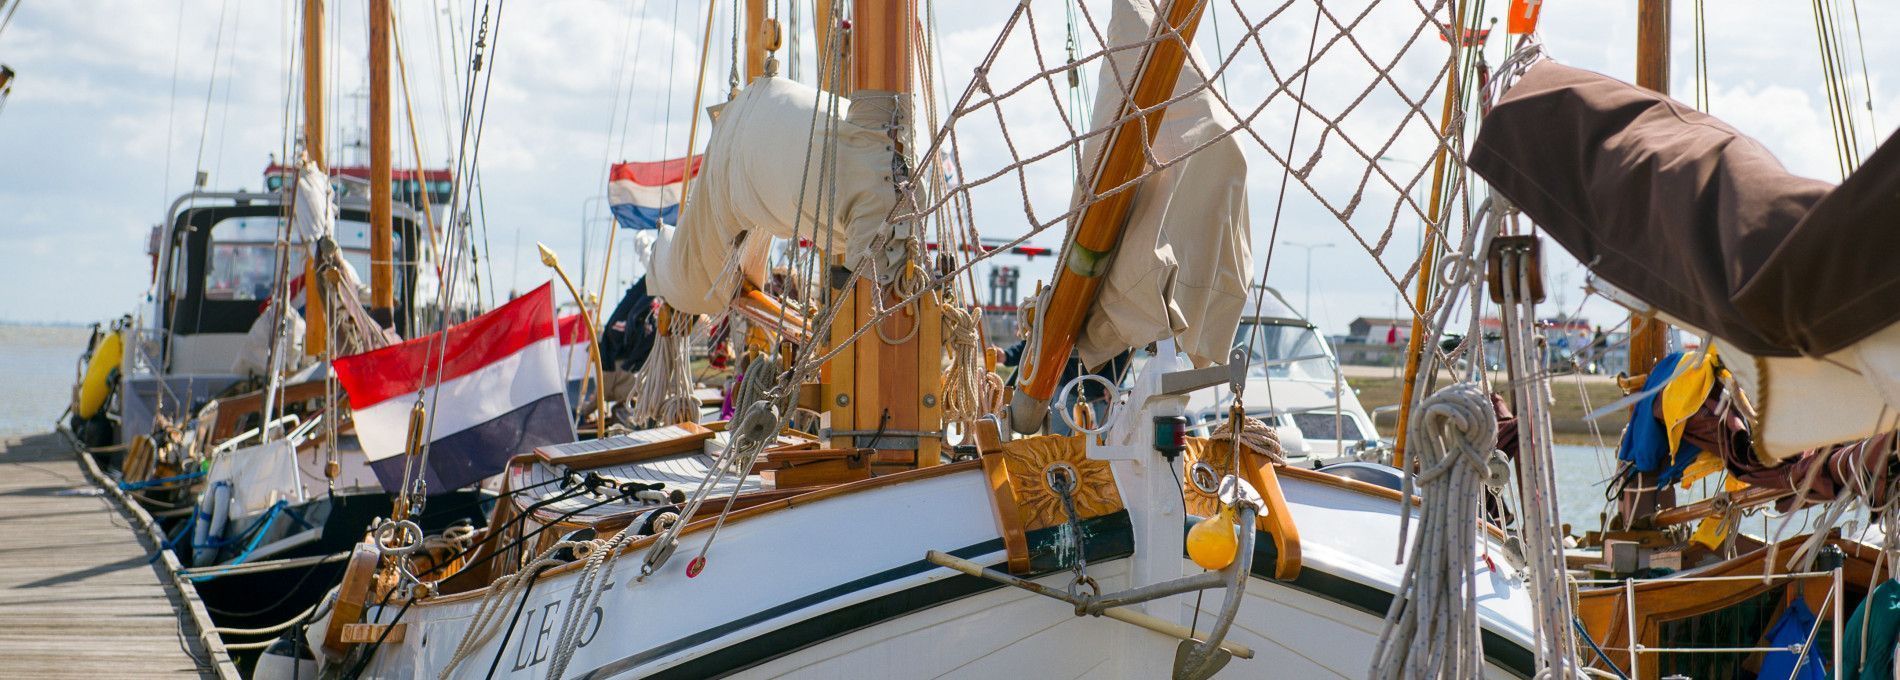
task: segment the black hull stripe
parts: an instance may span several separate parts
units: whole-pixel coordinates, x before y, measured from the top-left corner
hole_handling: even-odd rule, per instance
[[[1002,587],[993,581],[960,574],[836,609],[739,641],[646,676],[658,679],[695,679],[730,675],[818,643],[922,610]],[[646,663],[776,617],[939,567],[921,560],[845,583],[608,663],[580,677],[592,680],[629,672]],[[1293,581],[1277,581],[1271,575],[1277,552],[1267,532],[1258,534],[1252,575],[1383,619],[1392,602],[1392,593],[1308,566]],[[1088,559],[1093,562],[1132,555],[1132,531],[1126,511],[1085,522],[1084,532],[1090,538]],[[1486,660],[1524,679],[1534,675],[1534,655],[1528,648],[1489,630],[1480,630]],[[955,550],[949,553],[967,559],[1002,551],[1003,545],[999,538]],[[1046,529],[1030,534],[1030,545],[1043,546],[1053,539],[1054,530]],[[1054,570],[1052,562],[1038,559],[1035,566],[1041,574]]]
[[[825,640],[893,618],[999,587],[995,582],[961,574],[827,612],[716,650],[647,677],[658,678],[706,678],[732,673]],[[676,652],[702,645],[744,628],[896,580],[941,568],[922,559],[822,590],[608,663],[579,677],[590,680],[615,676]],[[1087,556],[1091,561],[1112,559],[1132,554],[1132,531],[1126,511],[1083,521],[1082,532],[1089,538]],[[1005,550],[1000,537],[947,552],[967,560]],[[1030,533],[1028,542],[1033,546],[1049,545],[1055,534],[1054,528]]]

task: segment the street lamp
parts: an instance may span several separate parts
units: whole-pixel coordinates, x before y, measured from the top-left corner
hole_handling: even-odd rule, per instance
[[[1311,261],[1313,250],[1333,247],[1335,244],[1329,242],[1325,243],[1304,243],[1289,241],[1282,241],[1285,246],[1301,248],[1305,250],[1305,294],[1304,308],[1300,313],[1310,321],[1312,316],[1311,295]]]

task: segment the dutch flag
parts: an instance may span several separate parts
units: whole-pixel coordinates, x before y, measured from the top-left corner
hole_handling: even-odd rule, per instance
[[[703,156],[692,156],[687,159],[674,159],[662,161],[618,163],[611,166],[609,188],[609,205],[620,227],[632,229],[657,229],[660,224],[677,224],[681,199],[685,180],[699,171]]]
[[[576,437],[568,407],[551,282],[448,331],[336,360],[334,370],[351,403],[358,440],[385,490],[398,491],[404,478],[404,451],[410,413],[419,398],[429,408],[425,432],[431,441],[427,463],[419,471],[431,495],[464,487],[501,472],[509,458],[540,446],[572,442]]]

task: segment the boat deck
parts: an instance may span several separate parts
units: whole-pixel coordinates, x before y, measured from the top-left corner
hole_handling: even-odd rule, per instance
[[[0,678],[215,677],[208,656],[196,639],[195,628],[176,605],[182,598],[161,565],[150,561],[150,542],[137,519],[91,481],[67,440],[54,432],[39,435],[0,437]]]

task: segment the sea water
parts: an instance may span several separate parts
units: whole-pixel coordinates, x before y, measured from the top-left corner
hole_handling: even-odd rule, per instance
[[[89,328],[77,326],[43,326],[0,324],[0,436],[8,437],[52,432],[56,420],[71,402],[73,386],[77,379],[77,360],[83,353],[91,332]]]

